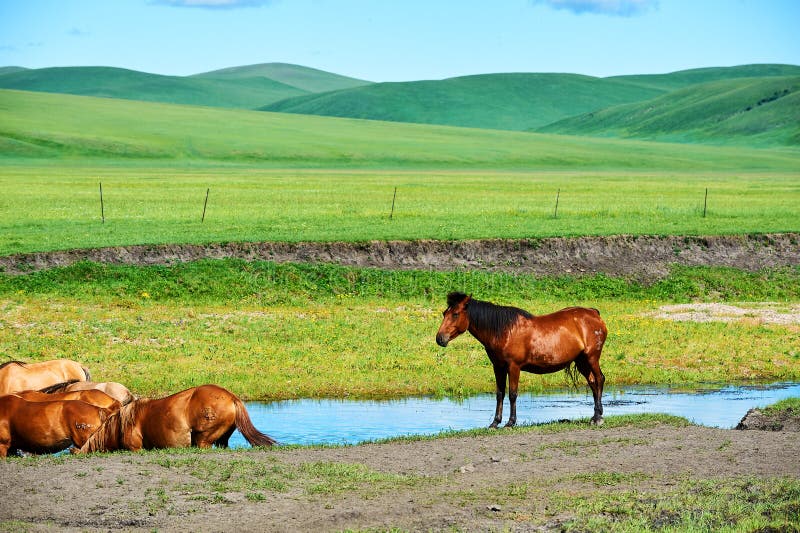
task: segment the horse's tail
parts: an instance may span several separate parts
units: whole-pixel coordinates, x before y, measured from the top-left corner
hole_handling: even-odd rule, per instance
[[[38,390],[40,392],[49,394],[53,393],[64,392],[67,387],[72,384],[81,381],[77,379],[73,379],[64,382],[55,384]]]
[[[278,443],[274,439],[259,431],[254,427],[243,403],[239,398],[234,396],[235,414],[235,423],[236,427],[248,442],[252,446],[271,446]]]
[[[82,365],[81,366],[81,367],[85,376],[84,382],[85,381],[91,381],[91,379],[90,372],[88,368]]]
[[[119,418],[119,411],[114,412],[109,409],[103,408],[99,408],[99,412],[101,424],[95,432],[91,434],[84,444],[76,453],[86,453],[110,451],[108,445],[115,440],[119,443],[119,438],[114,439],[115,432],[119,432],[120,419]]]
[[[577,390],[578,386],[579,378],[580,374],[574,361],[572,361],[564,370],[564,371],[568,385]]]

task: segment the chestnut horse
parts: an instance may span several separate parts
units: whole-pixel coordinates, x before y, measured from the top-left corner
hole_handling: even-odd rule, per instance
[[[128,388],[120,383],[114,382],[72,381],[63,382],[38,390],[41,392],[49,394],[65,392],[96,390],[100,391],[110,396],[119,402],[124,406],[131,402],[135,397]]]
[[[603,423],[602,393],[605,379],[598,363],[608,330],[597,309],[571,307],[546,315],[535,316],[519,308],[499,305],[474,299],[464,293],[454,292],[448,295],[443,321],[436,335],[436,343],[443,347],[467,330],[484,346],[494,370],[496,385],[496,406],[495,417],[489,427],[496,428],[501,421],[507,378],[509,391],[510,415],[506,428],[516,425],[516,404],[520,371],[543,374],[571,368],[572,363],[586,379],[594,397],[594,415],[590,421],[598,426]]]
[[[92,389],[88,390],[83,390],[50,394],[32,390],[15,392],[13,394],[29,401],[35,401],[39,402],[44,401],[67,400],[79,400],[96,406],[105,408],[111,411],[116,411],[121,407],[121,403],[107,394],[97,389]]]
[[[70,381],[81,381],[90,379],[89,370],[77,362],[65,359],[60,359],[41,362],[27,363],[20,361],[9,361],[0,365],[0,395],[25,390],[38,390],[54,384]]]
[[[100,427],[110,411],[79,400],[61,400],[34,402],[26,400],[14,394],[0,396],[0,458],[5,458],[10,450],[19,450],[32,453],[54,453],[65,449],[72,445],[79,447],[84,445],[89,436]]]
[[[161,399],[141,399],[135,400],[110,417],[86,442],[80,449],[80,453],[124,449],[134,451],[146,449],[196,446],[202,448],[208,448],[215,444],[219,447],[227,447],[229,438],[236,428],[252,446],[271,446],[277,442],[260,432],[253,426],[245,407],[239,398],[224,388],[214,385],[204,385],[186,390]]]

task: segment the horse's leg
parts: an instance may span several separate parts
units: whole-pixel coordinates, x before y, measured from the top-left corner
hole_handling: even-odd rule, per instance
[[[600,368],[599,362],[600,354],[599,349],[596,353],[592,352],[587,355],[587,359],[591,369],[591,375],[594,379],[595,383],[595,387],[593,389],[595,406],[592,421],[595,425],[603,425],[603,415],[602,396],[605,378]]]
[[[510,364],[508,371],[509,391],[510,411],[510,415],[505,427],[513,427],[516,423],[516,403],[518,392],[518,388],[520,373],[520,367],[514,364]]]
[[[587,382],[593,393],[594,405],[594,414],[590,422],[595,425],[603,425],[603,420],[602,393],[604,381],[604,376],[600,370],[599,363],[599,355],[591,356],[583,352],[575,361],[576,366],[579,372],[586,378]]]
[[[216,440],[214,444],[218,447],[224,448],[228,448],[229,444],[229,439],[232,434],[236,428],[235,429],[235,424],[221,436]]]
[[[496,428],[502,420],[503,406],[504,396],[505,398],[506,380],[508,372],[507,367],[496,364],[493,366],[496,382],[496,409],[493,421],[488,428]]]

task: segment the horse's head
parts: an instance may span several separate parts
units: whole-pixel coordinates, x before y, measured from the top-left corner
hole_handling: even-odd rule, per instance
[[[439,346],[446,347],[449,342],[466,331],[469,327],[469,317],[467,311],[467,306],[472,296],[457,292],[448,293],[447,301],[448,307],[443,313],[443,320],[436,336],[436,341]]]

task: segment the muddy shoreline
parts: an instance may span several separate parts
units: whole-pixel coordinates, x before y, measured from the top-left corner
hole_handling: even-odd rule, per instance
[[[749,271],[800,265],[800,233],[773,234],[718,236],[640,236],[626,235],[602,237],[549,238],[516,240],[493,239],[457,241],[389,241],[313,243],[244,242],[197,245],[190,244],[142,245],[20,254],[0,257],[0,272],[16,275],[87,261],[123,265],[162,265],[206,259],[236,258],[251,261],[260,260],[280,262],[330,263],[348,266],[388,269],[412,269],[448,271],[474,269],[554,276],[565,275],[590,275],[598,273],[652,282],[667,276],[671,265],[702,266],[725,266]]]
[[[36,462],[17,459],[0,462],[0,489],[4,493],[0,522],[17,531],[321,531],[398,529],[408,531],[559,531],[572,519],[577,496],[592,501],[626,491],[653,503],[681,489],[682,484],[716,480],[721,483],[767,484],[776,479],[800,477],[800,433],[728,430],[691,426],[656,425],[648,428],[626,427],[545,432],[498,431],[494,435],[328,448],[277,449],[265,451],[236,450],[200,455],[181,449],[159,454],[118,453],[86,457],[49,458]],[[606,516],[601,507],[596,516]]]

